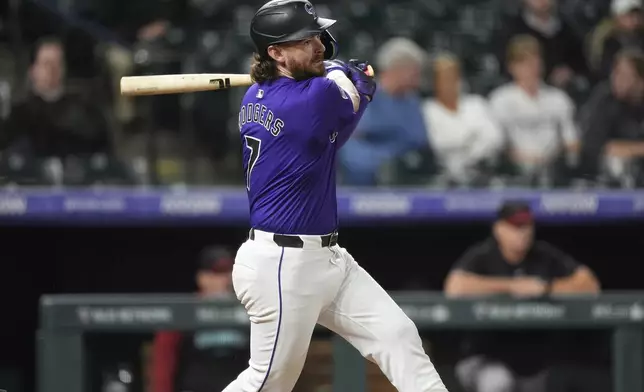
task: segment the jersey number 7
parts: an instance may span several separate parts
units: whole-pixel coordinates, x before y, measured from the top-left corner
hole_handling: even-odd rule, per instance
[[[245,135],[244,138],[245,138],[246,148],[250,150],[250,154],[247,165],[246,176],[246,186],[247,190],[250,190],[251,177],[252,171],[259,157],[261,148],[261,141],[260,139]]]

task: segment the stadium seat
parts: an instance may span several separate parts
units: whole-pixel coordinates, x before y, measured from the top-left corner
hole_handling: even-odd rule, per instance
[[[403,185],[429,185],[438,171],[438,167],[435,158],[434,152],[428,147],[412,150],[398,157],[390,162],[386,163],[379,174],[379,184],[384,185],[396,186]]]
[[[45,161],[40,159],[30,158],[28,156],[16,153],[9,153],[0,158],[0,185],[5,186],[30,186],[53,185],[52,177],[48,176],[45,167]]]
[[[131,169],[121,161],[113,157],[108,156],[104,154],[96,154],[89,157],[68,157],[64,163],[64,184],[70,186],[114,185],[118,186],[135,185],[137,182],[136,177]]]

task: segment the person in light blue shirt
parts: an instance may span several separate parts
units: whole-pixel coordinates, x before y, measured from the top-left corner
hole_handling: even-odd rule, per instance
[[[384,164],[410,150],[429,146],[426,127],[421,110],[421,99],[418,92],[422,69],[427,56],[424,50],[411,40],[404,38],[392,38],[379,49],[376,58],[376,74],[378,75],[380,90],[366,110],[355,131],[353,136],[339,153],[339,157],[344,184],[352,186],[370,186],[377,185],[377,173]]]

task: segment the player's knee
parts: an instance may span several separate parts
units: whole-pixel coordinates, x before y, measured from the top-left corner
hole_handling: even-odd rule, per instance
[[[385,329],[383,340],[397,344],[404,342],[408,342],[419,343],[420,341],[418,330],[416,326],[410,318],[403,314],[404,315],[390,322]]]

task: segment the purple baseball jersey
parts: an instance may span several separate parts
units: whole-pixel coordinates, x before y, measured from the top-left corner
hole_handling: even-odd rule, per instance
[[[368,100],[362,96],[359,109],[354,112],[353,104],[346,93],[337,86],[335,82],[325,77],[317,77],[301,81],[282,77],[275,80],[251,86],[244,96],[239,114],[239,126],[243,147],[243,163],[250,208],[250,223],[253,228],[264,231],[282,234],[321,235],[334,232],[338,226],[336,191],[336,152],[348,139],[355,128],[367,105]]]

